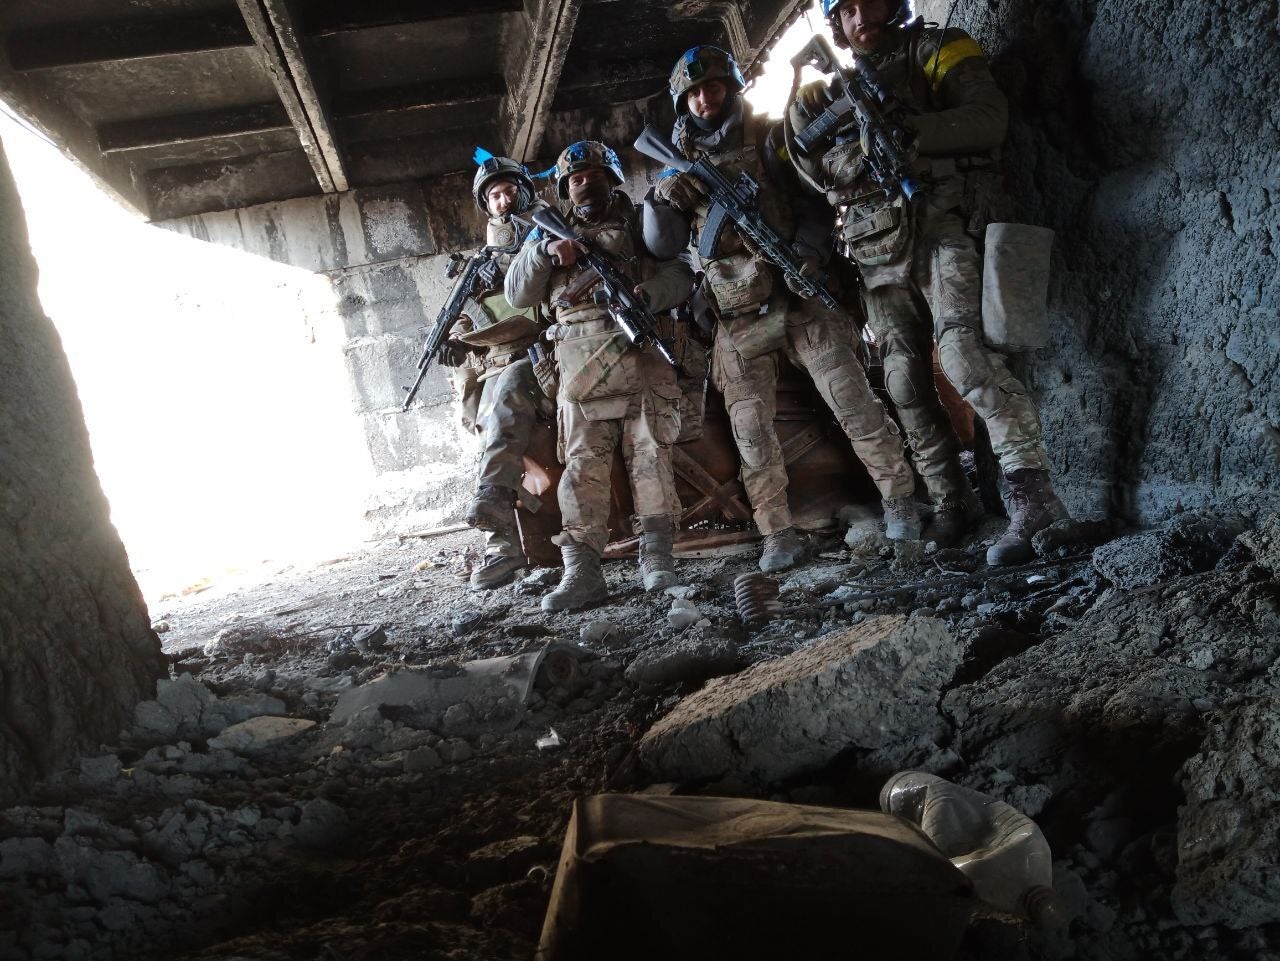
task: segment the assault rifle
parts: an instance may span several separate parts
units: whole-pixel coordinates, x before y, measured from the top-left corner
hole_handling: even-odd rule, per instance
[[[700,235],[698,250],[700,257],[710,258],[721,234],[730,221],[772,263],[778,267],[802,296],[815,297],[831,310],[845,316],[845,311],[833,294],[820,282],[804,272],[804,262],[795,251],[760,214],[758,202],[759,184],[744,170],[734,183],[707,157],[689,162],[667,139],[651,125],[645,128],[634,144],[635,149],[649,157],[696,178],[706,189],[710,207],[706,223]]]
[[[923,184],[910,173],[907,131],[887,118],[899,105],[866,57],[855,56],[853,71],[844,71],[825,37],[816,34],[791,60],[795,71],[808,64],[822,73],[834,75],[836,98],[820,115],[794,136],[795,147],[804,156],[810,155],[819,147],[832,141],[838,132],[852,120],[857,122],[871,178],[892,198],[900,192],[909,202],[923,193]]]
[[[440,350],[462,312],[465,301],[477,291],[480,271],[488,261],[494,248],[485,246],[468,259],[459,254],[452,254],[445,270],[446,278],[459,278],[446,302],[439,312],[428,334],[417,364],[418,374],[413,386],[406,389],[408,393],[401,410],[407,411],[424,381],[433,361],[437,359]]]
[[[532,213],[533,223],[557,239],[575,241],[587,251],[579,256],[586,267],[598,273],[601,289],[596,292],[593,298],[596,304],[605,308],[633,346],[640,350],[652,345],[672,367],[681,370],[669,346],[657,334],[655,317],[645,303],[634,293],[635,283],[616,266],[611,257],[586,238],[578,235],[558,211],[550,207],[545,207]]]

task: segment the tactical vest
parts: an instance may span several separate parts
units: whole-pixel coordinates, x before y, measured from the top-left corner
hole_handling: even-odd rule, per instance
[[[604,251],[612,255],[618,267],[637,283],[643,279],[637,254],[636,221],[633,204],[628,196],[615,190],[608,214],[602,221],[589,222],[570,213],[566,218],[573,228]],[[593,296],[599,285],[598,277],[580,261],[569,267],[555,267],[549,281],[549,301],[555,321],[560,324],[577,324],[610,317],[606,309],[594,303]]]
[[[844,130],[817,163],[817,179],[825,189],[828,202],[839,210],[838,237],[845,254],[864,268],[864,280],[872,287],[899,281],[909,265],[908,251],[911,241],[911,223],[906,201],[900,196],[889,203],[868,175],[856,125]],[[982,54],[976,43],[965,35],[943,44],[943,30],[921,26],[906,29],[904,40],[893,49],[870,58],[881,79],[905,107],[928,113],[942,109],[939,90],[948,71],[968,57]],[[963,157],[922,157],[913,162],[912,171],[926,180],[932,191],[955,190],[959,198],[965,193],[963,178],[967,172],[992,170],[996,159],[991,153]]]
[[[536,309],[518,310],[511,305],[500,290],[468,299],[463,309],[464,320],[455,336],[463,342],[473,346],[487,348],[479,363],[487,369],[503,367],[525,356],[528,347],[536,341],[544,326],[539,322]],[[504,277],[527,232],[518,226],[512,218],[489,218],[486,233],[486,245],[495,249],[489,256],[498,266],[500,278]]]
[[[779,279],[769,263],[746,248],[736,228],[730,224],[724,229],[709,258],[695,257],[697,265],[705,274],[705,289],[721,320],[757,313],[769,300]],[[784,237],[790,236],[795,230],[794,213],[780,192],[772,187],[766,172],[763,154],[768,118],[745,116],[741,128],[741,141],[737,146],[709,153],[709,157],[732,182],[744,171],[760,184],[759,204],[764,218]],[[675,142],[688,159],[695,160],[705,154],[689,134],[687,118],[681,118],[674,133]],[[696,250],[707,222],[709,207],[701,204],[693,216],[693,243]]]

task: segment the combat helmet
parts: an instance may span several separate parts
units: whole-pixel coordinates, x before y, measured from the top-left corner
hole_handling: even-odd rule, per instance
[[[614,186],[622,186],[624,179],[620,159],[614,150],[601,142],[588,140],[573,143],[563,151],[557,159],[555,173],[557,194],[561,200],[568,200],[569,175],[584,169],[596,167],[603,168],[612,179]]]
[[[669,79],[669,90],[677,116],[688,112],[686,93],[694,87],[709,80],[722,79],[733,93],[741,92],[745,86],[744,77],[735,59],[727,51],[712,45],[700,45],[686,50],[676,61]]]
[[[833,35],[833,39],[837,46],[844,48],[850,48],[850,43],[844,32],[843,26],[838,15],[838,9],[846,0],[821,0],[822,9]],[[898,4],[885,26],[899,26],[908,23],[912,18],[911,0],[899,0]]]
[[[516,184],[519,192],[519,197],[514,209],[518,211],[526,209],[533,201],[536,195],[536,190],[527,169],[512,158],[495,156],[477,147],[474,158],[478,165],[473,181],[473,196],[478,207],[482,213],[489,214],[486,193],[493,181],[500,179],[510,180]]]

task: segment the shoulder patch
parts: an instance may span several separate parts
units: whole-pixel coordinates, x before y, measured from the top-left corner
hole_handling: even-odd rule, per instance
[[[924,73],[935,92],[939,90],[946,75],[960,63],[973,57],[983,57],[983,51],[976,41],[966,35],[946,43],[924,64]]]
[[[665,167],[658,175],[657,179],[661,180],[676,176],[680,173],[676,168],[670,167]]]
[[[534,226],[525,239],[525,243],[527,244],[540,242],[543,238],[544,235],[541,226]]]

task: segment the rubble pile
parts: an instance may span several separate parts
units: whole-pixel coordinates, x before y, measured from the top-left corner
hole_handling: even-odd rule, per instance
[[[532,957],[574,799],[602,792],[733,796],[843,808],[874,808],[886,775],[903,767],[929,771],[1009,804],[1041,826],[1053,854],[1053,890],[1071,922],[1039,934],[994,911],[970,924],[963,959],[1280,958],[1280,798],[1275,787],[1280,759],[1280,517],[1245,518],[1190,511],[1158,529],[1124,535],[1112,522],[1062,522],[1038,538],[1039,560],[995,573],[982,566],[982,544],[931,553],[904,570],[887,546],[855,554],[833,537],[807,565],[778,579],[778,595],[760,620],[745,624],[735,603],[734,580],[754,568],[752,555],[680,562],[686,585],[650,596],[630,580],[630,565],[606,566],[613,603],[574,615],[544,615],[537,606],[543,571],[493,593],[468,592],[468,537],[395,545],[216,596],[172,599],[155,610],[174,669],[119,737],[37,787],[23,806],[0,811],[0,958],[486,958]]]

